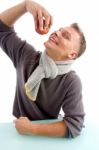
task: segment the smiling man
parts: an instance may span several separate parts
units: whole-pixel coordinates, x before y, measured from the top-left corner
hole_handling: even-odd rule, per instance
[[[75,137],[80,134],[83,127],[84,119],[84,111],[82,99],[82,87],[81,82],[76,72],[71,70],[71,66],[74,61],[80,56],[84,53],[86,47],[86,43],[84,35],[79,27],[76,23],[72,24],[68,27],[64,27],[52,33],[47,41],[44,43],[45,47],[45,51],[41,53],[37,51],[34,47],[26,42],[21,40],[17,35],[15,31],[13,26],[17,19],[27,12],[31,13],[34,17],[35,29],[39,34],[46,34],[49,30],[52,24],[52,18],[48,11],[45,8],[31,0],[26,0],[21,3],[5,11],[0,14],[0,45],[4,52],[9,56],[13,63],[16,70],[17,80],[16,91],[13,109],[13,114],[17,119],[14,121],[17,131],[21,134],[41,135],[57,137]],[[61,108],[63,109],[64,113],[63,119],[54,123],[46,124],[34,124],[30,121],[34,120],[57,119]]]
[[[77,33],[80,32],[80,31],[77,32],[77,29],[75,29],[75,27],[79,28],[77,24],[75,24],[77,23],[73,24],[69,27],[60,28],[59,30],[51,34],[51,36],[50,36],[48,41],[44,43],[45,46],[47,50],[48,55],[56,61],[56,60],[59,61],[67,60],[76,59],[78,55],[80,47],[80,35],[79,35],[80,33]]]

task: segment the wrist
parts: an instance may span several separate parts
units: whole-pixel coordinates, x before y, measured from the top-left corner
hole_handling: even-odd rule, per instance
[[[25,12],[28,12],[27,8],[27,4],[28,0],[24,0],[23,4],[24,2],[24,6]]]
[[[38,132],[38,124],[35,124],[31,123],[30,130],[31,131],[29,131],[31,135],[37,135],[38,134],[37,130]]]
[[[29,8],[30,6],[29,7],[31,0],[25,0],[25,6],[26,12],[30,12]],[[32,2],[33,2],[33,1],[32,0]]]

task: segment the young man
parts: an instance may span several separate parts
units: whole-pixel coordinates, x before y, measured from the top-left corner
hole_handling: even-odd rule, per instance
[[[14,122],[17,130],[20,134],[24,134],[41,135],[57,137],[75,137],[80,134],[83,126],[84,118],[84,110],[82,100],[82,87],[81,82],[79,78],[75,72],[70,69],[71,66],[75,59],[79,57],[85,50],[86,44],[84,36],[77,24],[73,24],[68,27],[61,28],[50,35],[49,39],[44,43],[45,47],[45,51],[42,53],[35,50],[34,47],[29,44],[25,41],[22,41],[16,34],[13,27],[14,24],[17,19],[27,12],[29,12],[33,15],[35,24],[35,30],[40,34],[44,34],[48,32],[52,23],[52,18],[48,11],[40,5],[30,0],[26,0],[21,3],[20,4],[5,11],[0,14],[0,46],[11,59],[16,69],[17,75],[17,81],[15,99],[13,109],[13,115],[18,118]],[[35,120],[54,119],[58,118],[59,113],[61,108],[62,108],[64,112],[64,116],[62,121],[58,121],[54,123],[46,124],[34,124],[30,121]]]

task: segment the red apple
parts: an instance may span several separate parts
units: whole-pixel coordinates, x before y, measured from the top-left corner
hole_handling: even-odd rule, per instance
[[[40,35],[47,34],[49,32],[49,28],[41,30],[38,28],[36,30],[37,33],[42,34]]]
[[[35,29],[37,33],[42,34],[40,35],[47,34],[49,31],[49,27],[47,28],[45,28],[45,20],[43,20],[43,30],[40,30],[39,23],[39,21],[37,21],[37,28]]]

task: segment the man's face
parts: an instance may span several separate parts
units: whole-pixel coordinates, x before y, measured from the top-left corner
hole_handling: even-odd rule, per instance
[[[76,30],[73,27],[69,26],[71,27],[67,27],[61,28],[58,30],[54,32],[50,35],[48,40],[44,43],[46,50],[49,56],[51,56],[53,59],[58,60],[74,59],[77,55],[79,47],[80,37]]]

